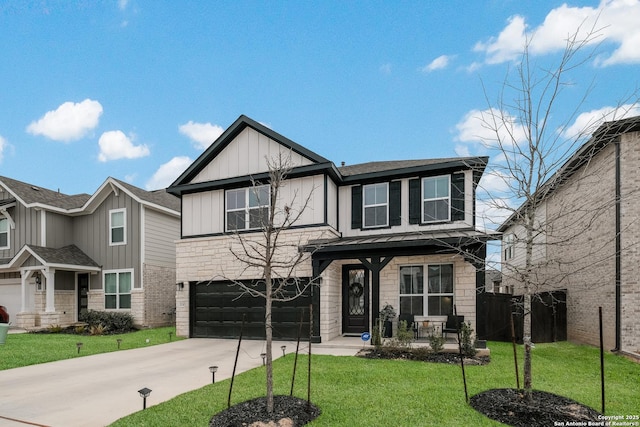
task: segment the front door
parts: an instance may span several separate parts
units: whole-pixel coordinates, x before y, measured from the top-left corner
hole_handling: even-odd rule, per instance
[[[361,266],[343,266],[343,290],[342,294],[343,300],[343,334],[359,334],[369,330],[369,299],[368,270]]]
[[[88,311],[88,301],[89,279],[89,274],[87,273],[77,274],[78,291],[77,294],[78,299],[77,302],[78,312],[78,316],[83,313]]]

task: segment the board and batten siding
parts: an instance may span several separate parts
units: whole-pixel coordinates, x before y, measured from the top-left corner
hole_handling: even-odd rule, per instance
[[[46,223],[46,241],[44,245],[45,246],[53,248],[59,248],[73,244],[73,220],[71,217],[48,211],[45,213]]]
[[[124,192],[119,192],[118,196],[112,193],[98,207],[92,214],[75,218],[74,225],[74,243],[91,258],[102,265],[102,270],[134,269],[134,278],[136,287],[141,277],[139,272],[141,243],[140,236],[140,223],[141,205]],[[126,244],[109,246],[109,210],[126,208]],[[101,288],[101,278],[99,287],[92,276],[92,289]]]
[[[27,208],[19,202],[16,202],[16,206],[8,209],[8,211],[12,218],[15,224],[15,229],[9,229],[9,249],[0,250],[0,258],[11,258],[16,255],[25,244],[41,245],[41,232],[40,221],[41,211],[36,211],[35,209]],[[9,196],[8,192],[4,191],[0,195]]]
[[[225,229],[225,190],[214,190],[182,195],[182,237],[199,236],[223,233]],[[291,207],[296,214],[304,205],[308,197],[308,204],[294,226],[302,226],[322,224],[326,223],[325,214],[325,180],[322,174],[308,177],[296,178],[286,180],[280,190],[280,195],[278,204],[281,211],[285,205]]]
[[[148,208],[142,207],[144,214],[144,258],[143,262],[163,267],[175,268],[175,241],[180,238],[179,225],[180,219],[171,217]]]
[[[291,165],[295,167],[312,164],[310,160],[290,150],[286,147],[251,128],[247,127],[212,160],[191,182],[193,183],[204,182],[249,175],[268,171],[267,160],[275,159],[280,152],[291,158]]]

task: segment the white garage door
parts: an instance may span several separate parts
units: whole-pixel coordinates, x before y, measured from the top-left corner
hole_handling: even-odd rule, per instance
[[[21,288],[20,279],[10,279],[8,280],[0,280],[0,304],[6,307],[9,313],[11,322],[15,325],[16,314],[21,310]]]

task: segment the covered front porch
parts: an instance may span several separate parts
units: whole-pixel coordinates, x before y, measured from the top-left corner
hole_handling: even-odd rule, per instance
[[[67,246],[59,249],[29,245],[25,245],[13,259],[9,266],[20,274],[20,289],[21,307],[15,318],[14,325],[20,328],[31,329],[55,325],[66,326],[78,321],[78,314],[89,307],[89,285],[92,277],[101,271],[101,267],[74,245]]]
[[[486,254],[486,242],[492,236],[477,231],[463,230],[454,232],[411,233],[330,239],[310,242],[305,248],[311,255],[313,276],[322,278],[320,287],[312,287],[313,315],[313,341],[318,342],[337,339],[342,336],[358,336],[363,332],[371,332],[383,305],[391,304],[398,315],[413,314],[413,319],[421,325],[439,325],[446,321],[447,315],[451,314],[454,303],[475,329],[476,304],[475,297],[477,289],[484,287],[484,261]],[[423,282],[420,286],[419,295],[414,297],[416,307],[411,307],[411,295],[408,299],[401,295],[401,268],[412,265],[429,266],[450,265],[452,289],[448,294],[435,295],[432,299],[439,304],[438,309],[427,309],[427,298],[431,296]]]

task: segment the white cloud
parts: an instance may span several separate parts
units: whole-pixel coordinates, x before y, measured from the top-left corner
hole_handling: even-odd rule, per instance
[[[192,161],[189,157],[183,156],[175,157],[168,162],[160,166],[158,170],[154,174],[145,185],[146,190],[154,190],[168,187],[187,167],[191,165]]]
[[[448,66],[450,62],[453,57],[446,55],[441,55],[433,60],[431,63],[423,67],[421,71],[426,73],[437,70],[444,69]]]
[[[65,102],[56,109],[48,112],[38,120],[29,124],[26,131],[34,135],[41,135],[53,140],[67,142],[80,139],[97,126],[101,115],[103,111],[102,105],[97,101],[86,99],[79,103]]]
[[[382,74],[386,75],[390,75],[392,72],[392,64],[388,63],[384,63],[386,64],[381,65],[379,69]]]
[[[104,162],[125,158],[130,159],[138,158],[148,156],[150,152],[149,148],[145,145],[134,145],[133,141],[133,137],[128,137],[121,131],[117,130],[113,131],[104,132],[99,139],[100,152],[98,158],[99,161]]]
[[[0,162],[2,162],[3,158],[4,151],[8,144],[5,138],[3,138],[0,134]]]
[[[603,122],[617,120],[629,117],[640,115],[640,106],[636,104],[626,104],[618,107],[607,106],[602,108],[581,113],[576,119],[572,125],[564,129],[561,129],[561,134],[564,138],[576,140],[591,136],[591,135]]]
[[[198,123],[191,121],[187,123],[179,126],[179,131],[196,143],[196,148],[204,150],[220,136],[224,131],[224,129],[218,125],[213,125],[210,123]]]
[[[640,43],[640,26],[636,23],[640,22],[640,2],[636,0],[602,0],[598,7],[573,7],[566,4],[551,10],[545,18],[542,24],[531,29],[523,16],[517,15],[509,18],[507,24],[498,36],[476,44],[474,50],[485,54],[485,62],[491,64],[501,63],[514,60],[522,53],[526,40],[530,40],[529,52],[534,55],[541,55],[565,49],[567,40],[573,33],[579,30],[578,41],[588,36],[589,31],[596,30],[592,37],[591,44],[606,42],[601,48],[614,45],[613,50],[599,57],[595,63],[604,66],[622,63],[640,63],[640,50],[636,48]]]
[[[461,142],[480,143],[485,146],[494,148],[498,146],[498,140],[504,146],[514,145],[526,140],[526,136],[524,128],[517,122],[516,118],[510,115],[509,113],[491,109],[481,111],[479,110],[470,110],[456,126],[457,134],[454,139]]]
[[[126,9],[129,2],[129,0],[118,0],[118,7],[120,10],[124,10]]]

